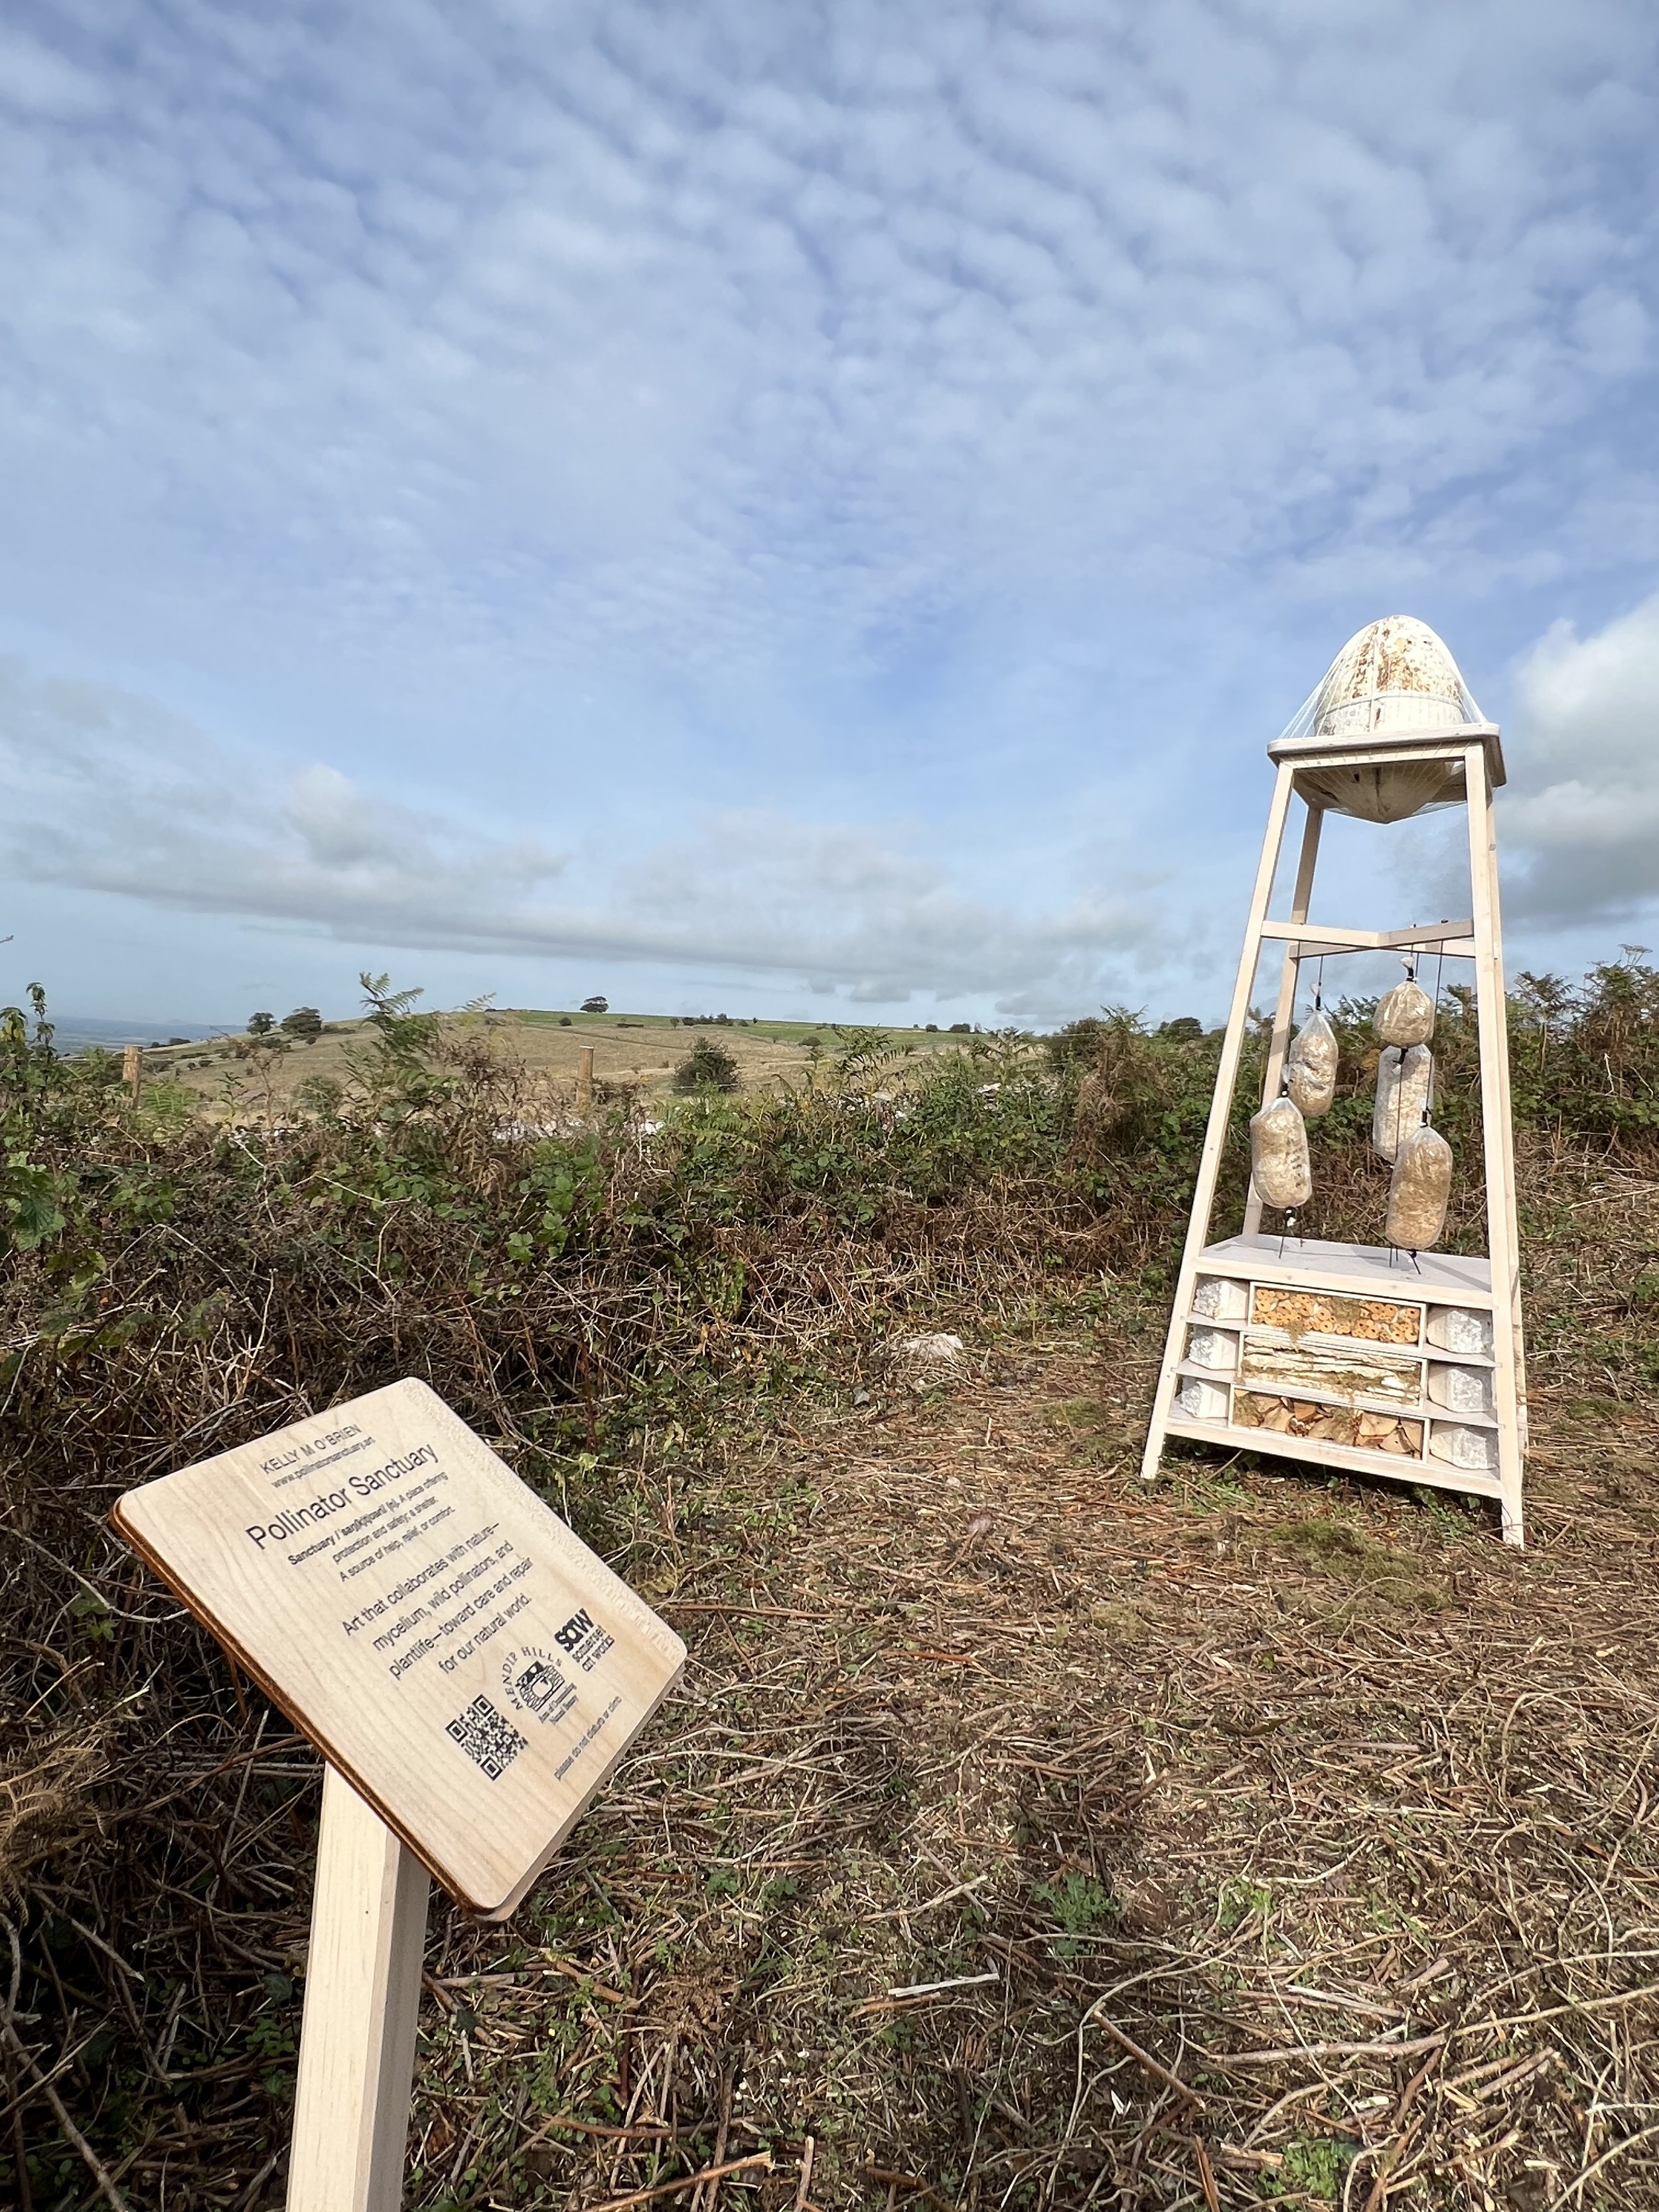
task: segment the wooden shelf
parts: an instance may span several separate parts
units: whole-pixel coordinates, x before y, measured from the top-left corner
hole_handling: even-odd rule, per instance
[[[1490,1309],[1493,1304],[1490,1264],[1486,1257],[1422,1253],[1414,1264],[1405,1253],[1324,1240],[1283,1238],[1259,1234],[1238,1236],[1206,1247],[1194,1264],[1198,1275],[1216,1274],[1326,1290],[1370,1298],[1393,1297],[1401,1302]]]
[[[1234,1371],[1206,1368],[1189,1360],[1177,1364],[1176,1374],[1263,1396],[1315,1403],[1418,1421],[1429,1420],[1481,1428],[1497,1428],[1493,1416],[1478,1412],[1464,1413],[1439,1406],[1424,1397],[1409,1403],[1364,1395],[1346,1395],[1316,1387],[1305,1387],[1276,1379],[1246,1378]]]
[[[1499,1479],[1496,1472],[1458,1468],[1441,1460],[1389,1454],[1310,1438],[1289,1437],[1275,1431],[1193,1419],[1175,1411],[1167,1420],[1167,1433],[1197,1442],[1324,1464],[1341,1470],[1420,1483],[1459,1492],[1498,1498],[1500,1494]]]
[[[1496,1364],[1492,1353],[1453,1352],[1425,1342],[1413,1346],[1382,1344],[1375,1340],[1310,1331],[1293,1340],[1288,1331],[1273,1324],[1255,1322],[1244,1318],[1213,1316],[1193,1311],[1188,1315],[1188,1327],[1224,1328],[1242,1333],[1252,1333],[1273,1348],[1288,1348],[1294,1343],[1306,1345],[1310,1349],[1390,1352],[1415,1360],[1492,1369]]]
[[[1463,1411],[1438,1405],[1424,1395],[1413,1401],[1395,1401],[1363,1394],[1348,1395],[1323,1388],[1273,1378],[1247,1378],[1236,1370],[1210,1368],[1188,1359],[1178,1364],[1175,1371],[1182,1377],[1200,1380],[1260,1395],[1354,1409],[1364,1413],[1484,1428],[1497,1428],[1494,1416],[1478,1411]]]

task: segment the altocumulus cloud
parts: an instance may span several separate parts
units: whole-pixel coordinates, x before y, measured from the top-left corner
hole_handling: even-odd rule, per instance
[[[258,571],[264,609],[326,604],[330,634],[503,643],[540,661],[650,660],[699,696],[902,664],[907,641],[994,611],[1012,640],[1110,593],[1183,592],[1237,564],[1329,582],[1377,553],[1419,574],[1477,545],[1495,575],[1536,562],[1490,478],[1572,426],[1581,446],[1528,493],[1601,525],[1641,494],[1607,453],[1623,392],[1651,361],[1652,56],[1644,11],[1608,0],[1374,5],[1342,22],[1300,3],[854,0],[825,13],[724,0],[362,8],[343,15],[112,0],[99,11],[21,11],[0,76],[19,117],[1,206],[19,442],[12,495],[58,539],[69,484],[89,535],[149,523],[221,602],[222,545]]]
[[[568,954],[811,980],[815,988],[884,1004],[928,994],[997,993],[1010,1014],[1036,1012],[1110,990],[1126,968],[1155,969],[1170,956],[1138,884],[1054,911],[1021,915],[965,895],[947,876],[866,827],[803,824],[762,809],[714,816],[691,838],[580,876],[604,894],[587,905],[559,894],[572,872],[570,857],[533,842],[471,830],[364,790],[333,767],[313,764],[277,778],[217,747],[187,723],[116,687],[39,678],[9,661],[0,665],[0,782],[6,798],[0,845],[15,876],[211,914],[303,926],[350,942],[514,954]]]
[[[0,623],[33,665],[117,670],[140,693],[244,701],[270,750],[233,757],[134,699],[64,688],[15,769],[24,798],[5,835],[35,877],[377,943],[572,951],[811,976],[863,994],[982,989],[1022,1016],[1081,1011],[1169,957],[1185,998],[1199,955],[1177,938],[1154,953],[1146,884],[1073,901],[1067,837],[1147,855],[1168,913],[1243,894],[1258,815],[1221,733],[1290,711],[1348,629],[1392,605],[1486,633],[1474,686],[1564,607],[1630,605],[1659,574],[1652,434],[1659,137],[1651,9],[1638,0],[1389,0],[1336,11],[1289,0],[849,0],[817,10],[727,0],[380,0],[261,9],[207,0],[18,0],[0,34],[0,453],[15,550],[0,544]],[[1571,690],[1626,647],[1559,635],[1528,667],[1529,897],[1541,917],[1645,896],[1629,761],[1579,775]],[[511,790],[523,839],[491,830],[490,794]]]

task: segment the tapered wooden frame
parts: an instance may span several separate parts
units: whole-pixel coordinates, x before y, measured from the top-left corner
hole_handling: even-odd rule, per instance
[[[1142,1464],[1143,1479],[1155,1478],[1170,1431],[1238,1448],[1496,1498],[1505,1542],[1524,1542],[1525,1373],[1493,787],[1504,775],[1498,733],[1492,725],[1471,724],[1449,731],[1373,741],[1294,740],[1273,746],[1275,780],[1228,1018]],[[1266,1070],[1264,1103],[1279,1093],[1290,1036],[1300,963],[1326,952],[1365,949],[1437,949],[1473,961],[1479,1052],[1492,1328],[1492,1390],[1498,1461],[1495,1474],[1460,1470],[1442,1461],[1389,1458],[1378,1452],[1174,1419],[1173,1411],[1200,1264],[1209,1249],[1215,1200],[1261,952],[1268,943],[1284,943],[1285,951]],[[1322,807],[1309,800],[1288,919],[1274,920],[1268,913],[1300,769],[1429,758],[1462,765],[1474,914],[1468,922],[1382,932],[1307,927],[1322,823]],[[1258,1237],[1262,1207],[1252,1186],[1243,1223],[1246,1240]]]

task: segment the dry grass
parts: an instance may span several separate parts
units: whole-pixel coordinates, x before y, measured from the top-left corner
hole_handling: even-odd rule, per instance
[[[737,1062],[740,1086],[754,1091],[801,1081],[814,1061],[813,1039],[825,1054],[836,1048],[836,1030],[802,1024],[672,1027],[664,1017],[572,1016],[567,1027],[551,1014],[506,1011],[449,1018],[455,1034],[484,1042],[501,1061],[544,1080],[551,1104],[572,1104],[580,1049],[593,1049],[595,1079],[615,1094],[661,1095],[671,1088],[674,1070],[700,1037],[715,1037]],[[229,1087],[245,1111],[264,1105],[267,1092],[277,1103],[290,1102],[307,1080],[348,1081],[352,1057],[362,1054],[373,1035],[365,1022],[331,1024],[323,1036],[269,1057],[269,1081],[264,1060],[252,1070],[232,1040],[217,1040],[147,1053],[145,1067],[151,1077],[166,1076],[204,1105],[220,1107]],[[923,1052],[960,1046],[961,1037],[919,1030],[887,1030],[899,1050]]]
[[[992,1356],[982,1383],[940,1402],[841,1418],[660,1503],[629,1565],[693,1644],[687,1693],[544,1894],[542,1929],[505,1938],[454,1929],[434,1961],[447,2006],[432,2018],[417,2129],[422,2203],[472,2182],[469,2203],[589,2204],[763,2145],[790,2174],[745,2185],[745,2203],[789,2204],[808,2136],[816,2202],[1214,2206],[1257,2202],[1651,2205],[1659,2189],[1659,2140],[1644,2135],[1659,2080],[1653,1746],[1659,1729],[1653,1539],[1607,1490],[1653,1429],[1651,1404],[1598,1419],[1587,1465],[1567,1375],[1540,1389],[1530,1553],[1503,1551],[1486,1516],[1434,1498],[1190,1458],[1151,1497],[1132,1474],[1152,1316],[1132,1311],[1113,1353],[1084,1341]]]
[[[1659,1247],[1659,1186],[1580,1160],[1527,1160],[1534,1427],[1528,1552],[1505,1552],[1484,1508],[1189,1452],[1149,1495],[1133,1473],[1163,1310],[1128,1280],[1106,1285],[1103,1316],[1031,1305],[1014,1269],[987,1264],[984,1293],[930,1316],[975,1348],[975,1378],[938,1397],[890,1389],[876,1344],[764,1433],[737,1425],[695,1448],[666,1426],[573,1506],[580,1525],[690,1642],[687,1683],[513,1924],[482,1929],[440,1904],[432,1914],[409,2202],[423,2206],[592,2208],[684,2181],[665,2201],[726,2207],[1243,2207],[1249,2203],[1648,2209],[1658,2201],[1659,1610],[1654,1374],[1631,1371],[1627,1287]],[[167,1671],[164,1728],[131,1714],[110,1722],[103,1844],[19,1870],[40,1951],[12,2034],[96,2141],[119,2098],[128,2142],[108,2177],[133,2208],[278,2203],[315,1802],[315,1762],[133,1571],[112,1594]],[[88,2204],[94,2180],[15,2065],[7,2087],[40,2154],[38,2212]],[[99,1710],[97,1612],[76,1642],[71,1592],[33,1679]],[[144,1838],[143,1894],[111,1882],[107,1863]]]

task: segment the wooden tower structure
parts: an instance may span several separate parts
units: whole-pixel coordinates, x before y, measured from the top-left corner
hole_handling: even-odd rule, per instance
[[[1493,791],[1505,781],[1499,729],[1482,718],[1444,644],[1424,623],[1391,616],[1357,634],[1285,732],[1268,748],[1274,781],[1141,1472],[1152,1480],[1170,1435],[1492,1498],[1499,1503],[1504,1540],[1523,1542],[1524,1367]],[[1262,1104],[1279,1098],[1304,965],[1332,956],[1386,950],[1471,963],[1478,1033],[1488,1255],[1470,1257],[1325,1241],[1261,1231],[1263,1202],[1252,1183],[1241,1233],[1213,1241],[1212,1218],[1259,965],[1266,947],[1283,948]],[[1334,812],[1386,824],[1454,804],[1467,810],[1471,913],[1468,919],[1382,930],[1309,925],[1322,822]],[[1305,814],[1288,914],[1269,912],[1294,801]]]

